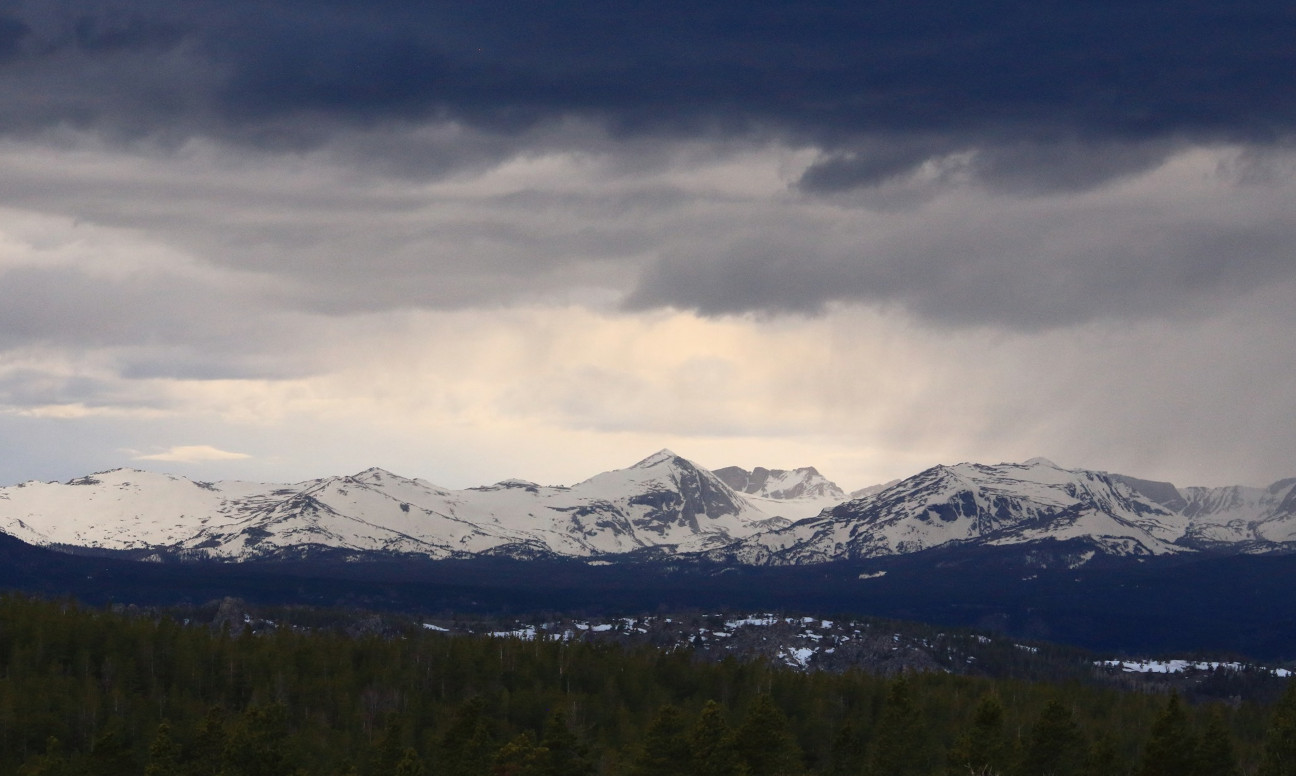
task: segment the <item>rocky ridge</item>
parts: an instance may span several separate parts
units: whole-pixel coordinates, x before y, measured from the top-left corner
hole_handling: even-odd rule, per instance
[[[128,552],[141,559],[267,560],[327,552],[364,556],[380,554],[440,559],[484,556],[584,558],[601,563],[627,558],[695,557],[721,563],[797,565],[908,554],[945,546],[1036,546],[1054,541],[1083,546],[1068,563],[1083,564],[1096,555],[1139,557],[1192,553],[1258,553],[1296,550],[1296,478],[1266,487],[1187,488],[1105,472],[1063,468],[1041,457],[1022,463],[940,465],[898,482],[859,491],[851,498],[811,466],[791,470],[727,467],[712,472],[666,449],[627,468],[605,472],[569,487],[544,486],[517,479],[456,491],[379,469],[291,484],[201,481],[122,468],[60,483],[31,482],[0,489],[0,530],[27,543],[76,551]]]

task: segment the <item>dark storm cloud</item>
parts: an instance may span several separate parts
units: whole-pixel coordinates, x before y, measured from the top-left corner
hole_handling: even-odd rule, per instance
[[[1229,204],[1177,214],[1173,193],[1136,215],[1137,197],[1111,212],[1070,208],[1065,199],[1152,170],[1194,145],[1240,144],[1253,159],[1289,159],[1296,126],[1296,7],[1289,3],[1145,0],[1086,2],[898,2],[652,3],[375,0],[0,0],[0,135],[55,137],[70,126],[116,152],[155,162],[190,138],[210,138],[225,158],[350,165],[369,183],[327,178],[216,188],[220,164],[168,174],[77,168],[61,181],[47,165],[8,172],[0,187],[5,204],[147,231],[211,264],[273,273],[303,297],[291,303],[329,312],[488,304],[587,282],[630,294],[631,307],[673,306],[717,314],[753,310],[814,311],[833,301],[901,304],[929,318],[1032,328],[1114,315],[1165,314],[1296,275],[1292,210],[1251,192],[1260,216]],[[783,201],[750,199],[731,208],[683,190],[677,203],[638,208],[633,184],[614,191],[606,181],[658,153],[657,169],[687,166],[671,153],[690,144],[710,161],[735,148],[813,149],[816,154]],[[536,183],[474,203],[430,202],[423,190],[387,199],[374,179],[424,179],[497,168],[501,162],[555,151],[597,155],[605,178],[580,179],[574,200]],[[980,195],[956,213],[940,196]],[[1267,185],[1278,198],[1290,192],[1281,169]],[[1257,160],[1246,174],[1264,179],[1270,168]]]
[[[778,229],[762,229],[699,260],[697,250],[670,253],[648,266],[627,303],[632,310],[671,306],[714,314],[766,311],[816,314],[831,302],[897,303],[929,320],[956,325],[990,325],[1037,331],[1111,318],[1193,317],[1273,283],[1290,282],[1296,274],[1296,226],[1283,208],[1258,212],[1246,223],[1210,215],[1141,213],[1137,203],[1088,204],[1064,201],[1029,208],[1010,198],[999,200],[999,210],[956,218],[919,212],[889,217],[904,219],[875,237],[869,224],[834,235],[817,234],[817,223],[781,224]],[[1233,205],[1243,209],[1253,204],[1240,200]]]
[[[1086,190],[1122,177],[1154,168],[1182,146],[1172,138],[1143,139],[1136,142],[1113,138],[1082,140],[1073,137],[1039,138],[951,138],[900,138],[856,143],[852,150],[829,154],[809,167],[799,181],[804,191],[822,194],[834,194],[864,188],[875,188],[913,173],[918,166],[935,161],[947,178],[961,173],[993,190],[1027,194]]]
[[[3,77],[39,87],[42,69],[64,67],[73,56],[127,76],[143,57],[167,72],[140,85],[145,93],[117,95],[160,120],[267,142],[313,142],[322,123],[358,124],[442,116],[509,133],[561,114],[590,116],[620,133],[787,133],[850,155],[855,141],[867,135],[924,132],[934,137],[931,153],[970,142],[1065,139],[1134,141],[1181,135],[1265,140],[1290,132],[1296,113],[1291,74],[1296,71],[1296,8],[1282,2],[1049,2],[825,3],[819,2],[610,4],[591,0],[542,4],[393,2],[101,2],[69,0],[20,6],[0,18],[0,57],[9,60]],[[28,102],[47,121],[93,122],[114,116],[90,79],[83,94],[65,90],[53,103]],[[849,157],[862,182],[925,157],[920,148],[878,160]],[[825,170],[813,170],[806,185],[841,186],[844,178]]]
[[[0,14],[0,65],[5,63],[19,56],[19,45],[24,37],[30,32],[30,28],[21,20]]]

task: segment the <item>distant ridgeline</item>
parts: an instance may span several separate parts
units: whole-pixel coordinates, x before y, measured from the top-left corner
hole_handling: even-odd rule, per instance
[[[176,476],[121,469],[59,483],[30,482],[0,488],[0,588],[45,595],[70,595],[88,603],[190,604],[230,596],[280,604],[343,605],[422,611],[637,613],[685,607],[874,616],[978,628],[1114,652],[1229,653],[1267,662],[1296,659],[1296,478],[1262,487],[1184,487],[1092,470],[1065,469],[1041,457],[1021,463],[939,465],[897,482],[846,494],[814,469],[706,469],[665,449],[629,466],[568,486],[544,486],[516,479],[456,491],[377,469],[297,483],[197,482]]]
[[[76,552],[114,552],[143,560],[281,560],[321,554],[438,559],[484,557],[565,558],[634,563],[663,558],[696,558],[747,566],[787,566],[894,557],[945,547],[1014,547],[1025,553],[1063,541],[1078,545],[1064,562],[1076,568],[1103,556],[1134,559],[1177,555],[1282,553],[1296,551],[1296,479],[1283,480],[1266,487],[1185,488],[1106,472],[1062,468],[1042,457],[1018,464],[936,466],[898,482],[846,494],[812,467],[789,470],[724,468],[712,472],[665,449],[629,467],[602,473],[569,487],[540,485],[516,479],[476,488],[451,490],[377,469],[297,483],[205,482],[123,468],[61,483],[31,482],[0,488],[0,531],[28,543]]]
[[[0,597],[0,772],[19,774],[175,774],[356,776],[511,774],[517,776],[764,774],[1069,774],[1288,775],[1296,762],[1296,683],[1275,706],[1184,703],[1179,696],[929,673],[886,678],[860,673],[807,675],[756,661],[697,662],[688,650],[626,649],[602,642],[451,636],[417,627],[386,637],[284,627],[259,635],[246,628],[183,625],[172,620],[85,610],[67,603]]]

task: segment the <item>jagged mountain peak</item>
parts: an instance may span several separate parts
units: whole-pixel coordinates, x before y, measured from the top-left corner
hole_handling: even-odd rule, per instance
[[[704,489],[723,491],[733,497],[738,496],[724,482],[708,469],[667,449],[663,449],[625,468],[605,471],[575,485],[573,489],[587,489],[605,490],[609,487],[634,489],[662,486],[674,487],[688,483],[703,484]]]
[[[694,468],[698,468],[689,461],[668,448],[662,448],[662,449],[643,459],[634,464],[628,468],[635,469],[643,469],[652,468],[665,463],[672,463],[676,465],[687,465]]]
[[[807,563],[913,552],[946,544],[1035,546],[1047,541],[1081,541],[1108,555],[1196,551],[1265,552],[1296,549],[1296,478],[1260,487],[1176,488],[1173,484],[1084,469],[1065,469],[1042,457],[1019,463],[937,465],[904,480],[869,489],[850,501],[813,466],[781,469],[727,467],[712,472],[665,448],[626,468],[605,472],[570,487],[544,487],[516,478],[478,489],[448,490],[373,467],[349,476],[331,476],[289,484],[226,481],[211,483],[132,468],[112,469],[61,483],[29,483],[0,488],[0,531],[36,544],[154,552],[196,553],[237,560],[325,548],[357,553],[380,552],[446,557],[517,551],[604,557],[652,547],[659,552],[723,552],[726,558],[755,563]]]
[[[1172,544],[1184,534],[1184,522],[1170,511],[1099,472],[1065,469],[1039,461],[1023,463],[937,465],[884,489],[844,503],[811,520],[752,538],[733,552],[751,562],[792,563],[818,562],[839,557],[866,557],[910,553],[955,542],[965,544],[1023,544],[1051,539],[1083,539],[1113,554],[1161,554],[1186,549]]]
[[[670,545],[695,547],[713,546],[752,534],[779,514],[734,491],[712,472],[666,448],[626,468],[602,473],[571,487],[570,492],[594,504],[604,504],[626,516],[623,530],[654,546]]]
[[[629,488],[633,490],[647,488],[673,487],[688,483],[710,490],[722,491],[729,496],[737,497],[734,492],[710,471],[668,449],[663,449],[625,468],[602,472],[572,487],[578,490],[605,491],[609,488]]]
[[[402,479],[408,479],[380,467],[374,466],[366,469],[351,476],[352,479],[361,480],[380,480],[385,478]]]
[[[775,500],[818,499],[841,501],[846,500],[846,494],[840,487],[826,478],[813,466],[800,467],[790,470],[756,467],[750,471],[737,466],[730,466],[712,471],[724,483],[737,492]]]

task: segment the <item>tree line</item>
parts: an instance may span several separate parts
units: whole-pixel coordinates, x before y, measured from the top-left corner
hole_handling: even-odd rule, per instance
[[[778,774],[865,774],[869,776],[1244,776],[1296,776],[1296,683],[1277,704],[1188,704],[1177,695],[1126,692],[1074,682],[1061,684],[924,673],[887,678],[861,672],[803,674],[759,661],[698,661],[686,650],[665,651],[597,643],[453,636],[410,628],[397,635],[352,635],[285,628],[254,635],[250,629],[210,628],[84,608],[72,602],[0,596],[0,772],[32,776],[391,776],[578,776],[599,774],[709,776],[774,776]]]

